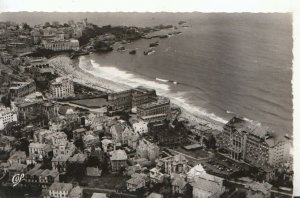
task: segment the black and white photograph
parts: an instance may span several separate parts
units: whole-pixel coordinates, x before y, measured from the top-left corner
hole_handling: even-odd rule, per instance
[[[297,155],[296,130],[300,130],[299,125],[295,125],[295,65],[295,20],[291,1],[242,1],[228,0],[233,3],[213,4],[206,0],[196,1],[192,0],[168,2],[126,0],[99,1],[91,0],[84,1],[76,0],[48,1],[20,0],[6,1],[0,0],[0,198],[24,197],[29,198],[224,198],[290,198],[300,194],[300,187],[294,177],[297,166],[293,163]]]

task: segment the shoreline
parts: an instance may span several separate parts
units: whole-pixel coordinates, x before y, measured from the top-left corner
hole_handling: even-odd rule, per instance
[[[110,80],[104,79],[98,76],[95,76],[87,72],[80,68],[80,64],[85,64],[84,67],[89,67],[91,63],[89,63],[86,61],[84,56],[79,56],[78,58],[72,59],[63,55],[59,55],[48,60],[51,64],[60,75],[66,75],[72,78],[74,82],[81,84],[85,86],[109,93],[127,90],[133,87],[120,83],[114,82]],[[204,125],[214,130],[221,131],[224,125],[224,123],[218,121],[213,119],[208,116],[202,115],[197,115],[188,111],[187,109],[183,108],[179,102],[172,98],[171,98],[171,105],[175,107],[179,107],[182,111],[181,115],[179,117],[189,122],[189,125],[193,126],[200,125]]]

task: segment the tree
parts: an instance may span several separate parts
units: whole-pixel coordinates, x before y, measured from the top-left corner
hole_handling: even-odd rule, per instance
[[[23,29],[31,31],[29,30],[33,29],[26,23],[23,23]]]
[[[51,26],[49,22],[45,22],[44,27],[50,27]]]
[[[77,139],[74,143],[74,145],[78,148],[82,150],[84,149],[84,143],[82,139],[83,138],[81,138]]]

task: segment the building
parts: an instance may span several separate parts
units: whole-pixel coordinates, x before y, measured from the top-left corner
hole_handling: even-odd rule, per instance
[[[53,132],[55,133],[51,133],[45,136],[45,143],[49,144],[53,146],[65,145],[68,140],[67,141],[67,137],[66,133],[62,132]]]
[[[58,115],[58,105],[55,103],[47,101],[39,100],[36,100],[32,101],[26,101],[16,102],[17,112],[18,110],[18,118],[20,123],[25,124],[25,125],[30,123],[34,117],[36,117],[47,123],[44,124],[48,124],[49,119],[54,118]]]
[[[137,190],[142,188],[146,186],[147,180],[147,176],[143,174],[139,174],[135,173],[137,174],[133,174],[130,179],[126,181],[127,190],[131,192],[135,192]]]
[[[84,135],[82,139],[83,139],[83,142],[86,148],[87,147],[99,146],[100,141],[99,137],[93,134],[93,132],[89,132],[91,133],[86,133],[88,134]]]
[[[156,193],[152,192],[151,194],[146,197],[149,198],[163,198],[163,195],[161,194]]]
[[[284,141],[277,141],[272,137],[272,133],[269,128],[261,126],[257,123],[248,121],[242,118],[234,117],[224,126],[223,132],[219,134],[218,141],[219,146],[223,148],[229,152],[232,159],[237,160],[242,160],[254,166],[261,167],[267,166],[269,164],[272,166],[280,162],[285,160],[285,156],[288,152],[288,146],[289,144]]]
[[[184,192],[187,182],[186,182],[184,177],[180,175],[176,174],[174,174],[171,179],[172,193],[172,194],[177,195],[182,195]]]
[[[272,185],[266,182],[263,183],[255,182],[248,183],[243,186],[247,189],[248,189],[247,194],[246,196],[250,198],[250,197],[261,198],[267,198],[271,197],[271,191]]]
[[[52,167],[53,169],[58,171],[60,173],[65,173],[67,169],[67,162],[69,158],[69,156],[67,155],[59,155],[57,156],[52,158]]]
[[[73,81],[68,78],[64,77],[59,77],[55,79],[50,83],[50,93],[52,98],[58,98],[73,97],[74,95],[74,88]]]
[[[79,186],[77,186],[73,188],[69,194],[69,198],[82,198],[83,196],[83,189]]]
[[[11,182],[13,177],[17,174],[24,173],[26,172],[27,167],[28,166],[24,164],[14,163],[10,165],[7,169],[7,170],[9,176],[8,181]]]
[[[277,166],[280,164],[282,164],[289,161],[291,156],[292,140],[287,136],[280,136],[278,137],[270,138],[266,140],[267,143],[269,147],[269,160],[268,162],[270,165]]]
[[[70,142],[66,141],[67,142],[61,142],[60,144],[56,144],[56,145],[52,147],[53,151],[53,156],[55,157],[61,155],[63,155],[70,156],[74,154],[76,148],[74,144],[72,143],[74,142]]]
[[[42,188],[45,189],[43,188],[48,188],[51,184],[55,182],[59,182],[59,172],[56,170],[52,170],[44,169],[46,170],[42,170],[44,171],[40,173],[39,178],[39,182]]]
[[[69,50],[78,51],[79,49],[79,41],[75,39],[65,40],[49,40],[44,39],[42,42],[41,47],[48,50],[57,51],[71,51]]]
[[[68,159],[67,168],[67,172],[74,175],[82,174],[82,176],[85,172],[85,165],[87,158],[88,157],[84,154],[78,153]]]
[[[122,134],[126,127],[124,124],[118,123],[114,125],[110,128],[110,132],[112,136],[112,139],[116,145],[116,143],[121,143],[122,141]]]
[[[0,151],[10,152],[12,149],[15,141],[15,137],[9,136],[0,135]]]
[[[171,113],[170,108],[170,101],[168,98],[159,96],[159,97],[156,98],[156,101],[141,105],[137,107],[137,115],[142,121],[147,122],[154,122],[166,120],[169,120],[170,118]]]
[[[17,116],[17,112],[9,108],[6,108],[2,106],[0,108],[0,130],[3,130],[6,126],[9,123],[16,122],[18,121]]]
[[[124,169],[124,171],[127,166],[127,158],[128,160],[126,152],[123,150],[113,150],[115,151],[111,151],[110,154],[111,155],[110,159],[112,172],[118,172],[122,170],[123,169]]]
[[[132,90],[128,90],[124,91],[115,93],[110,93],[108,96],[108,111],[113,113],[114,112],[123,111],[130,112],[132,107]]]
[[[29,156],[32,156],[37,157],[41,159],[46,156],[48,156],[48,154],[51,150],[51,149],[50,145],[43,143],[30,143],[29,146]]]
[[[19,97],[23,97],[32,93],[36,91],[36,85],[34,81],[30,81],[32,82],[12,82],[10,83],[11,85],[9,89],[9,93],[12,99],[19,98]]]
[[[100,142],[102,143],[102,148],[105,153],[108,152],[112,151],[114,147],[114,144],[112,140],[108,139],[104,139]]]
[[[153,162],[159,157],[159,147],[155,144],[144,138],[140,140],[136,150],[137,150],[137,156],[141,158],[145,158]]]
[[[106,194],[104,193],[93,193],[91,198],[107,198]]]
[[[150,168],[150,172],[149,174],[151,183],[157,184],[161,184],[162,183],[164,178],[164,174],[162,174],[156,167],[151,169]]]
[[[128,127],[126,128],[125,129],[122,134],[122,143],[123,145],[127,145],[133,148],[134,150],[137,146],[139,135],[133,131]]]
[[[62,198],[69,197],[69,195],[73,187],[74,186],[70,183],[60,183],[56,182],[52,184],[49,188],[48,196],[45,197],[49,198],[48,197],[58,198]]]
[[[221,196],[221,194],[225,192],[225,188],[223,185],[224,180],[222,178],[211,175],[207,173],[204,169],[201,164],[199,164],[191,168],[187,174],[187,182],[190,183],[193,188],[193,197],[196,198],[217,198]]]
[[[134,133],[135,132],[139,134],[149,133],[148,132],[148,123],[146,122],[140,121],[136,123],[135,123],[131,126],[133,126]]]
[[[169,175],[176,174],[183,174],[187,173],[189,169],[188,165],[188,161],[183,155],[179,154],[174,156],[161,159],[164,163],[165,173]]]
[[[140,86],[133,89],[132,90],[132,107],[134,108],[141,105],[146,104],[150,102],[155,101],[156,95],[156,91],[153,89],[149,89],[145,87]]]
[[[8,160],[8,161],[10,165],[15,164],[25,164],[26,160],[26,153],[23,151],[17,151],[11,155]]]
[[[84,135],[86,131],[86,129],[82,128],[80,128],[73,131],[73,138],[74,142],[79,139],[81,139]]]
[[[54,133],[49,130],[45,129],[41,129],[34,131],[33,137],[34,141],[34,142],[45,143],[46,139],[46,137],[52,135],[50,134]]]

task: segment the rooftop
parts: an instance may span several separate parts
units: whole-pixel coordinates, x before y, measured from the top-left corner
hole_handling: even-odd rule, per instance
[[[170,102],[169,98],[160,96],[158,96],[156,101],[150,103],[144,104],[138,107],[139,108],[144,109],[148,109],[158,106],[158,105],[169,104]]]
[[[115,150],[110,152],[111,155],[110,160],[127,160],[127,155],[125,151],[123,150]]]

